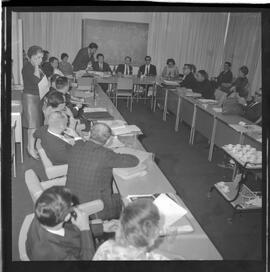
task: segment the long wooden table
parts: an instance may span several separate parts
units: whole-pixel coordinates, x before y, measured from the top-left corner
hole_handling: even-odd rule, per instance
[[[201,227],[179,196],[177,196],[180,204],[188,211],[187,215],[180,219],[175,224],[179,226],[189,224],[191,224],[194,230],[192,233],[183,234],[173,238],[172,242],[169,237],[164,239],[159,246],[158,251],[171,258],[177,258],[181,256],[188,260],[221,260],[222,258],[220,254]],[[124,200],[127,195],[138,195],[160,193],[172,193],[176,194],[175,190],[168,180],[156,164],[155,162],[151,162],[148,167],[148,173],[143,177],[126,180],[124,180],[115,174],[114,177],[117,187]],[[108,112],[116,119],[124,120],[107,95],[103,92],[99,86],[97,86],[97,94],[96,103],[92,102],[93,106],[107,108]],[[133,147],[141,150],[145,150],[137,138],[131,138]],[[89,105],[91,103],[89,99]]]
[[[157,88],[157,99],[166,101],[167,108],[176,115],[175,131],[178,131],[179,121],[183,121],[191,127],[190,134],[189,143],[193,145],[195,133],[197,131],[208,139],[210,145],[208,159],[212,161],[213,150],[215,145],[221,147],[227,144],[249,144],[259,150],[261,150],[261,143],[254,137],[247,134],[245,129],[237,129],[234,127],[240,123],[238,122],[243,122],[247,124],[252,124],[250,121],[240,116],[234,115],[224,115],[220,112],[215,111],[216,105],[207,104],[201,103],[198,99],[191,97],[186,97],[183,89],[179,88],[176,90],[170,90],[166,97],[167,90],[162,91],[162,88]]]

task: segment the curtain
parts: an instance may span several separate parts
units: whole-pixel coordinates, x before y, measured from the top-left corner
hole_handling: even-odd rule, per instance
[[[232,71],[235,77],[238,75],[238,71],[241,66],[246,65],[249,69],[248,79],[249,79],[251,90],[251,94],[252,94],[261,87],[261,15],[258,13],[231,13],[230,20],[229,28],[224,51],[224,61],[228,61],[232,62]]]
[[[217,74],[221,68],[223,56],[224,44],[224,37],[226,29],[228,13],[190,13],[181,12],[177,13],[153,13],[152,20],[149,28],[148,49],[148,53],[152,58],[153,62],[157,67],[159,73],[166,64],[166,58],[174,58],[180,70],[185,63],[192,63],[199,69],[204,69],[208,72],[210,76]]]
[[[25,12],[21,12],[18,17],[22,19],[23,27],[23,42],[24,48],[27,52],[28,48],[33,45],[38,45],[45,49],[49,51],[51,56],[54,56],[60,58],[61,53],[66,52],[69,56],[69,61],[72,62],[76,54],[81,47],[81,41],[82,21],[80,13],[71,12],[66,13],[48,12],[33,12],[29,13]]]

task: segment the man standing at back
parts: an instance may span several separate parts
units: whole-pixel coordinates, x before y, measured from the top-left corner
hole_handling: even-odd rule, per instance
[[[80,49],[75,58],[72,64],[73,66],[73,70],[74,72],[87,69],[88,65],[90,67],[92,67],[95,61],[95,57],[94,56],[98,48],[98,45],[95,43],[90,43],[89,46],[84,48]]]
[[[119,217],[121,210],[121,199],[119,194],[113,194],[112,187],[112,182],[113,178],[112,173],[112,168],[118,168],[133,167],[137,165],[139,161],[137,158],[131,155],[123,154],[117,154],[104,146],[111,136],[111,128],[104,124],[95,124],[91,130],[91,137],[89,142],[78,142],[73,146],[72,151],[68,159],[68,169],[66,186],[72,190],[78,197],[81,203],[99,199],[103,200],[104,204],[104,210],[98,214],[101,219],[106,220]]]

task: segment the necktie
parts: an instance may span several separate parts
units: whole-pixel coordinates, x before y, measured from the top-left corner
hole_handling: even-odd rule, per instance
[[[149,66],[147,64],[146,73],[147,77],[149,74]]]

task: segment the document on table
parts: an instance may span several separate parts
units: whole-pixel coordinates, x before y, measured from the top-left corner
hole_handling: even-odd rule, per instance
[[[108,143],[106,143],[105,147],[112,149],[124,147],[126,145],[120,141],[117,136],[114,136],[113,138],[112,136]]]
[[[221,113],[222,112],[222,108],[220,107],[214,107],[213,110],[218,113]]]
[[[117,136],[118,135],[131,134],[135,133],[142,134],[142,132],[139,127],[138,127],[135,125],[127,125],[123,127],[113,128],[112,131],[113,135]]]
[[[107,109],[105,108],[97,107],[93,108],[89,107],[86,107],[83,109],[84,113],[101,112],[107,112]]]
[[[127,124],[126,121],[120,120],[100,120],[99,123],[103,123],[107,125],[112,129],[116,129],[125,128]]]
[[[161,217],[162,221],[163,219],[164,228],[166,228],[172,225],[173,224],[181,218],[186,215],[187,211],[187,210],[182,207],[168,196],[165,194],[160,194],[153,202],[157,207],[160,213]]]
[[[140,176],[143,176],[147,174],[147,161],[152,161],[153,159],[153,154],[151,153],[138,150],[130,148],[124,147],[122,148],[118,148],[114,150],[115,153],[124,154],[128,154],[136,156],[139,160],[139,162],[137,166],[128,168],[115,168],[113,169],[113,173],[123,178],[124,179],[129,179]]]

